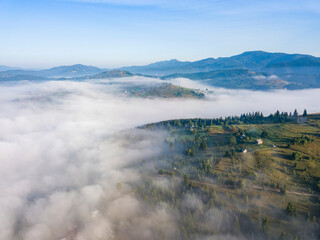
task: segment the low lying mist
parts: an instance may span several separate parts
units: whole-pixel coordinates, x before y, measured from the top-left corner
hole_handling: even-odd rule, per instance
[[[148,160],[163,154],[165,134],[161,132],[149,132],[134,127],[167,119],[202,117],[209,118],[239,114],[254,111],[261,111],[266,115],[277,111],[292,111],[296,109],[301,113],[305,108],[310,112],[319,112],[320,89],[293,91],[275,91],[267,92],[218,89],[201,85],[187,79],[176,79],[171,83],[208,91],[204,100],[178,99],[168,99],[130,98],[119,95],[119,86],[123,87],[129,82],[137,83],[159,81],[150,79],[136,77],[112,81],[92,81],[88,82],[54,81],[37,83],[23,82],[0,85],[0,160],[0,239],[22,239],[26,240],[37,239],[87,239],[175,239],[179,233],[175,223],[179,214],[169,210],[165,204],[161,204],[153,209],[148,209],[134,194],[134,184],[139,182],[144,172],[141,166],[148,170]],[[196,196],[186,196],[185,206],[195,209],[201,207]],[[167,188],[169,183],[164,180],[159,181],[156,186]],[[227,238],[234,239],[234,235]]]

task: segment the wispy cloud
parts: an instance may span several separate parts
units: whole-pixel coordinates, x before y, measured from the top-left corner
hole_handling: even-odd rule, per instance
[[[140,7],[147,6],[151,6],[169,9],[182,10],[187,10],[185,9],[194,10],[217,10],[226,5],[224,1],[218,0],[213,0],[209,1],[205,0],[204,1],[194,0],[176,0],[172,1],[168,0],[63,0],[65,1],[80,2],[84,3],[101,4],[106,4],[118,6],[135,6]]]
[[[220,11],[226,13],[231,13],[235,14],[253,12],[285,11],[320,11],[320,5],[319,1],[313,0],[307,0],[302,2],[295,0],[288,0],[278,1],[274,0],[266,1],[257,0],[255,1],[249,0],[245,1],[233,0],[230,1],[214,0],[150,0],[62,0],[64,1],[83,2],[90,3],[103,4],[107,4],[123,6],[154,6],[170,8],[191,9],[201,9],[215,12]]]
[[[107,4],[118,5],[128,5],[132,6],[139,5],[137,6],[150,5],[159,5],[163,4],[169,1],[163,0],[149,0],[151,1],[145,0],[70,0],[68,1],[78,2],[97,3],[103,4],[103,3]]]

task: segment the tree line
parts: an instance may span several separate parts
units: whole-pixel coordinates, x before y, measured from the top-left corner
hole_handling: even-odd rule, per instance
[[[274,113],[268,116],[264,116],[262,112],[255,112],[243,114],[239,116],[230,116],[223,118],[222,117],[218,118],[206,119],[200,118],[184,119],[180,119],[168,120],[149,124],[142,126],[147,129],[160,128],[167,128],[170,130],[174,127],[179,127],[179,128],[183,127],[188,128],[204,128],[210,126],[217,125],[221,125],[225,126],[230,125],[253,124],[277,123],[294,122],[298,121],[299,117],[297,109],[292,113],[284,112],[280,112],[279,110]],[[304,110],[303,117],[307,117],[307,112],[308,111]]]

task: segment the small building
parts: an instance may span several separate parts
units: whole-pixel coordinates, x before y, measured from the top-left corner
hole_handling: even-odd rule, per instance
[[[254,142],[258,145],[261,145],[263,143],[262,139],[258,139]]]
[[[241,152],[243,153],[247,153],[247,149],[246,148],[242,148]]]
[[[240,137],[241,141],[242,140],[247,137],[246,136],[245,133],[244,135],[243,133]]]

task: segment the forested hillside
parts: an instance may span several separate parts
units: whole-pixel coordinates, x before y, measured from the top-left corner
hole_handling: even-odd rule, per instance
[[[303,115],[298,115],[297,110],[293,114],[278,112],[265,117],[259,112],[246,114],[236,117],[231,117],[212,119],[179,119],[150,124],[142,127],[149,131],[163,131],[168,134],[166,139],[167,151],[160,159],[152,159],[152,173],[145,172],[143,182],[135,188],[135,194],[145,201],[150,208],[160,203],[168,204],[179,220],[180,239],[202,239],[207,236],[216,236],[222,239],[235,236],[239,239],[320,239],[319,227],[320,207],[320,114],[308,115],[306,110]]]

